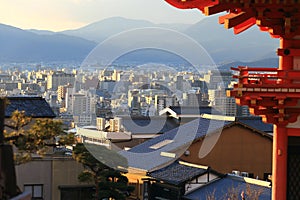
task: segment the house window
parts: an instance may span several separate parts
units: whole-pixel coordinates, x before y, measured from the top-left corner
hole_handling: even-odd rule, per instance
[[[24,185],[24,191],[26,192],[30,192],[32,197],[32,200],[43,200],[43,185],[41,184],[28,184]]]
[[[61,196],[60,200],[93,200],[95,199],[94,195],[95,193],[95,188],[91,186],[59,186],[59,188]]]

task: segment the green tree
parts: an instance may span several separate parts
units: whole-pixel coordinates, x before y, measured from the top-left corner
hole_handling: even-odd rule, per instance
[[[1,117],[0,121],[1,153],[2,153],[0,170],[1,168],[0,185],[0,199],[9,199],[17,195],[19,192],[17,188],[16,181],[14,164],[20,164],[28,161],[32,159],[32,154],[44,155],[51,148],[58,146],[69,144],[74,144],[74,135],[65,134],[62,128],[62,122],[50,119],[37,119],[33,120],[32,118],[26,116],[24,111],[15,111],[10,118],[4,122],[4,115],[6,100],[4,99],[0,99],[0,107]],[[17,149],[17,150],[14,156],[12,146],[13,144]],[[6,130],[3,130],[5,126]]]
[[[128,180],[126,176],[122,175],[120,171],[111,168],[105,165],[96,159],[88,150],[83,144],[77,144],[73,151],[73,156],[76,160],[84,165],[85,169],[84,171],[80,173],[78,177],[81,182],[92,182],[95,186],[95,195],[96,199],[102,200],[103,199],[110,198],[118,200],[126,200],[126,195],[131,193],[134,189],[134,187],[128,185]],[[99,152],[100,151],[106,152],[109,150],[103,146],[97,146]]]
[[[15,163],[20,164],[28,161],[32,159],[32,154],[36,154],[43,155],[53,147],[71,144],[74,144],[74,134],[66,134],[62,128],[62,122],[51,119],[38,119],[34,120],[30,117],[26,116],[24,111],[14,111],[12,116],[8,123],[4,125],[11,131],[5,131],[4,136],[4,142],[12,144],[16,146],[18,150],[15,154]]]

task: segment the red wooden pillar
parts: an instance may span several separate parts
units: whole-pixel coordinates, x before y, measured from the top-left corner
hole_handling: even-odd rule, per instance
[[[273,154],[272,185],[272,199],[275,200],[285,200],[287,196],[287,157],[288,143],[287,128],[275,125],[274,124],[273,145]]]
[[[272,174],[272,200],[285,200],[287,197],[287,168],[288,146],[288,137],[287,128],[284,126],[274,125],[273,142],[273,160],[272,167],[273,165]],[[294,41],[281,38],[280,41],[280,48],[286,51],[286,54],[279,56],[279,70],[293,70],[293,56],[288,55],[290,51],[289,49],[294,47]]]
[[[280,49],[282,49],[286,51],[286,54],[281,56],[279,56],[279,70],[293,70],[293,56],[290,56],[288,52],[290,52],[289,48],[290,49],[292,48],[297,44],[293,44],[296,43],[296,40],[293,40],[281,38],[280,41]]]
[[[282,126],[274,125],[273,142],[273,160],[272,167],[273,165],[272,174],[272,200],[285,200],[287,196],[287,158],[288,140],[287,131],[286,127]],[[293,67],[293,63],[292,56],[285,55],[287,56],[279,56],[279,70],[291,70]],[[280,41],[280,49],[288,49],[291,45],[291,41],[281,38]]]

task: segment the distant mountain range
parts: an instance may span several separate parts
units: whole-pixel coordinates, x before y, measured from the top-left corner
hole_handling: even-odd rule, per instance
[[[277,68],[278,64],[278,58],[265,58],[267,59],[262,59],[254,61],[247,62],[237,61],[226,63],[220,64],[218,68],[218,69],[223,70],[227,70],[231,68],[232,67],[244,66],[253,67],[260,67],[273,68]]]
[[[78,29],[59,32],[53,32],[45,30],[24,30],[11,26],[0,24],[0,62],[13,62],[68,61],[82,61],[96,45],[111,36],[127,30],[146,27],[159,27],[171,29],[178,31],[189,36],[202,45],[217,63],[225,62],[242,61],[247,62],[269,58],[276,58],[275,51],[278,45],[279,41],[271,38],[267,33],[260,32],[256,26],[247,31],[235,36],[231,30],[226,30],[222,25],[218,24],[218,16],[206,18],[193,25],[183,24],[154,24],[148,21],[127,19],[119,17],[110,18],[93,23]],[[148,50],[147,55],[142,53],[123,60],[124,62],[131,61],[143,62],[143,59],[151,60],[151,57],[159,57],[157,52],[152,55]],[[169,55],[167,59],[162,59],[165,63],[176,59]],[[126,41],[130,43],[135,41]]]
[[[1,24],[0,27],[0,62],[30,62],[51,61],[74,60],[80,60],[84,59],[87,54],[95,47],[96,43],[82,38],[56,33],[44,35],[37,34],[33,32],[24,30],[10,26]]]
[[[88,25],[78,29],[62,31],[61,33],[68,35],[85,38],[86,39],[94,41],[98,43],[99,43],[113,35],[132,29],[142,28],[147,27],[158,27],[171,29],[183,32],[188,28],[191,26],[187,24],[155,24],[151,22],[144,20],[138,20],[128,19],[120,17],[113,17],[111,18],[105,19]]]
[[[226,61],[251,61],[263,59],[271,57],[276,57],[276,50],[279,45],[279,40],[272,39],[268,33],[260,31],[257,26],[254,26],[244,32],[234,36],[233,30],[226,30],[223,25],[218,24],[218,18],[214,16],[206,18],[195,24],[186,29],[184,33],[195,39],[197,41],[208,51],[215,61],[219,62]]]

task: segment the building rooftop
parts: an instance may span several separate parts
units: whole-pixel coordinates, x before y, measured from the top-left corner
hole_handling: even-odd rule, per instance
[[[261,127],[255,124],[259,124],[264,127],[264,123],[257,121],[243,121],[244,123],[237,121],[226,121],[226,117],[222,120],[212,119],[200,117],[188,123],[184,124],[161,135],[134,147],[127,151],[122,151],[121,153],[128,161],[128,165],[133,168],[144,170],[150,172],[160,169],[172,163],[180,157],[185,151],[192,142],[196,140],[204,137],[207,135],[217,133],[221,133],[223,128],[227,128],[235,125],[239,125],[252,130],[255,134],[259,134],[272,140],[272,135],[258,129]]]
[[[122,123],[125,129],[130,132],[134,135],[139,134],[155,134],[164,133],[173,129],[179,126],[179,123],[174,119],[172,119],[164,117],[140,117],[142,116],[137,117],[131,116],[133,117],[128,116],[130,117],[122,117]]]
[[[179,106],[171,106],[167,108],[166,108],[159,113],[161,114],[168,113],[172,116],[182,116],[193,115],[210,114],[219,114],[221,113],[217,111],[211,107],[205,106],[201,107],[197,107]]]
[[[203,136],[204,136],[210,131],[214,131],[218,129],[223,128],[224,124],[224,122],[219,120],[213,120],[201,118],[199,118],[192,121],[169,131],[163,134],[158,137],[154,138],[143,143],[130,149],[131,152],[138,153],[147,153],[152,152],[157,150],[154,149],[150,147],[160,142],[167,140],[176,140],[176,146],[185,144]],[[181,137],[185,137],[186,138],[181,138]]]
[[[261,118],[262,117],[238,117],[236,120],[242,123],[251,127],[255,127],[254,128],[267,133],[273,133],[273,124],[264,123]]]
[[[150,172],[159,169],[168,165],[172,163],[176,160],[181,156],[183,152],[178,151],[183,151],[196,139],[205,136],[206,134],[213,133],[223,128],[225,124],[229,123],[219,120],[215,120],[199,118],[169,131],[159,136],[134,147],[128,151],[124,151],[120,152],[128,161],[128,165],[133,168],[144,170]]]
[[[197,177],[207,173],[209,168],[205,166],[193,165],[192,164],[180,161],[175,161],[175,162],[168,166],[150,173],[147,175],[155,179],[164,182],[175,185],[179,185],[188,181],[192,180]]]
[[[271,200],[271,188],[269,182],[233,175],[228,174],[222,178],[212,181],[205,185],[197,189],[186,195],[182,198],[186,200],[191,200],[208,199],[208,196],[212,196],[216,199],[227,199],[231,197],[230,195],[235,195],[240,200],[240,194],[244,191],[245,195],[245,199]],[[256,194],[260,197],[255,198]]]
[[[5,117],[7,118],[11,117],[12,113],[17,110],[20,111],[25,111],[25,115],[30,117],[37,118],[52,118],[56,117],[56,116],[49,105],[44,98],[36,96],[17,96],[15,97],[7,97],[8,101],[8,103],[5,110]]]

